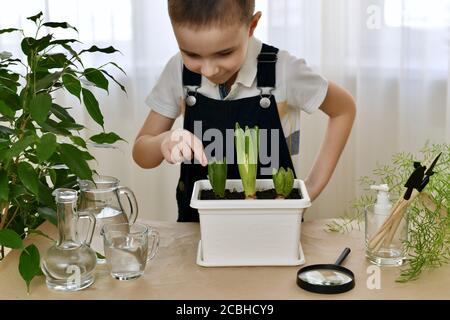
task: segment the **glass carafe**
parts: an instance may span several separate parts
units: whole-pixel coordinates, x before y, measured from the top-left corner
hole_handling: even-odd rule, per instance
[[[59,238],[56,244],[49,248],[43,258],[41,268],[46,277],[46,283],[49,288],[61,291],[76,291],[90,286],[94,281],[94,269],[96,265],[96,257],[95,253],[89,246],[95,227],[95,216],[86,212],[76,212],[77,196],[77,191],[70,189],[61,188],[55,190],[53,194],[55,197],[57,205],[57,219],[59,234]],[[89,225],[87,235],[87,239],[81,240],[79,236],[81,234],[78,229],[80,222],[83,218],[89,221]]]
[[[119,180],[111,176],[93,175],[93,181],[87,180],[79,180],[80,193],[79,210],[88,210],[93,213],[96,219],[96,226],[91,244],[91,248],[97,252],[97,264],[105,264],[104,254],[103,239],[101,232],[103,225],[111,223],[126,223],[133,224],[136,220],[138,212],[137,202],[134,194],[129,188],[119,185]],[[122,199],[128,199],[124,202],[127,206],[123,205]]]

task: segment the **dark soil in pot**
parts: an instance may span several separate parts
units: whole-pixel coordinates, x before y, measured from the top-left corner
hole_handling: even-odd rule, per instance
[[[244,192],[240,192],[233,190],[225,189],[225,198],[221,199],[216,197],[212,189],[208,190],[201,190],[200,195],[200,200],[242,200],[246,198]],[[272,200],[276,199],[277,195],[275,189],[275,188],[258,191],[256,191],[256,199],[261,200]],[[299,188],[294,188],[291,193],[286,199],[303,199]]]

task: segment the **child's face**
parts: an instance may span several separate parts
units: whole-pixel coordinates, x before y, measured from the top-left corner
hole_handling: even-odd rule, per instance
[[[195,29],[188,26],[173,25],[174,32],[182,55],[183,61],[186,67],[193,72],[200,73],[212,82],[216,84],[221,84],[226,82],[235,76],[243,64],[246,56],[249,38],[253,33],[260,15],[256,14],[250,25],[238,23],[223,28],[215,27],[207,27],[199,29]]]

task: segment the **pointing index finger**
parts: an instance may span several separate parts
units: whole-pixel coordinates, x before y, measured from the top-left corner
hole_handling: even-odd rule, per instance
[[[185,131],[186,135],[186,139],[185,140],[192,150],[193,150],[194,156],[199,162],[202,166],[206,166],[208,163],[206,156],[204,152],[203,145],[200,139],[190,132],[189,131]]]

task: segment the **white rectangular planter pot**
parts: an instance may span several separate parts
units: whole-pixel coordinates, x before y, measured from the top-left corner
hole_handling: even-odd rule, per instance
[[[200,190],[212,189],[208,180],[197,181],[194,186],[190,206],[199,210],[201,238],[198,246],[197,263],[202,266],[260,266],[299,265],[304,264],[305,260],[300,242],[302,214],[305,208],[312,205],[303,180],[296,179],[293,186],[301,191],[302,199],[282,199],[268,200],[264,199],[248,200],[200,200]],[[261,190],[274,188],[272,179],[257,180],[256,189]],[[227,180],[226,188],[232,190],[243,191],[241,179],[236,180]]]

